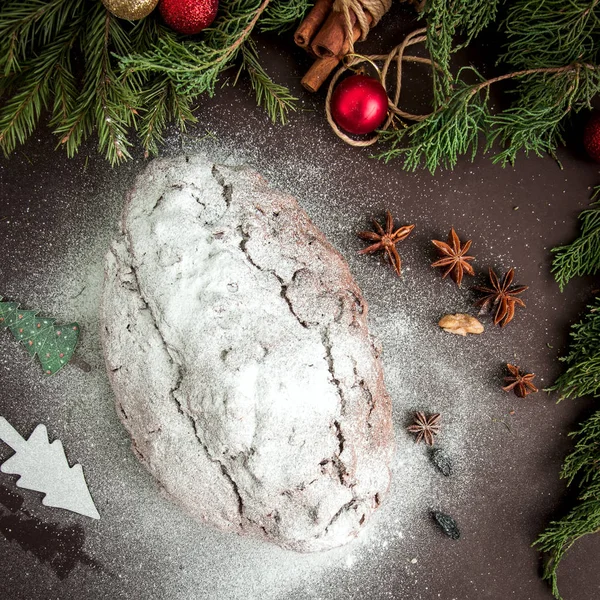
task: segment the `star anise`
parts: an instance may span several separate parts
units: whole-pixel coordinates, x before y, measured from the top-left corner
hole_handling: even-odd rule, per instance
[[[505,326],[513,319],[516,306],[526,307],[524,301],[516,296],[528,289],[528,286],[521,286],[511,287],[514,276],[514,268],[511,268],[504,276],[501,283],[493,269],[489,268],[489,277],[492,287],[477,286],[474,289],[486,294],[483,298],[476,302],[476,306],[481,307],[481,311],[495,307],[495,313],[493,321],[495,325]]]
[[[460,287],[465,272],[470,275],[474,275],[473,267],[467,262],[474,259],[473,255],[468,257],[467,253],[472,243],[471,239],[461,245],[460,240],[454,229],[451,228],[447,243],[437,240],[432,240],[432,242],[437,248],[441,258],[433,263],[431,267],[447,267],[442,278],[446,278],[449,274],[456,284]]]
[[[507,363],[507,367],[511,375],[504,378],[507,385],[501,388],[507,392],[514,390],[516,397],[523,398],[532,392],[534,393],[538,391],[537,387],[533,384],[533,380],[536,374],[531,373],[522,373],[519,367]]]
[[[429,415],[427,415],[423,412],[419,411],[415,413],[414,420],[414,424],[408,427],[407,430],[411,433],[416,433],[417,435],[415,442],[418,443],[423,439],[427,445],[432,446],[434,443],[434,435],[437,435],[440,431],[441,427],[440,423],[441,415],[437,413]]]
[[[359,251],[359,254],[373,253],[380,250],[385,252],[395,271],[398,276],[401,274],[401,260],[396,248],[396,244],[406,238],[414,229],[415,225],[409,225],[401,227],[394,231],[393,218],[389,210],[387,211],[386,220],[386,226],[385,230],[377,221],[373,221],[376,231],[364,231],[358,232],[358,236],[362,239],[374,242],[375,243]]]

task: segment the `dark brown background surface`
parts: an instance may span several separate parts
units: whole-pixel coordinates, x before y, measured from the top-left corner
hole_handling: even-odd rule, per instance
[[[308,59],[282,39],[263,41],[271,74],[290,85],[303,102],[286,127],[272,126],[254,102],[246,85],[223,88],[197,111],[201,123],[183,140],[172,134],[164,153],[193,148],[207,133],[246,154],[258,168],[284,173],[277,183],[298,193],[310,214],[348,258],[360,247],[350,233],[389,207],[402,222],[416,222],[415,241],[423,246],[433,237],[444,236],[450,225],[468,233],[484,261],[500,269],[517,266],[519,283],[529,283],[528,307],[510,328],[510,339],[491,332],[490,361],[500,372],[502,363],[516,356],[539,375],[541,386],[548,385],[559,371],[557,356],[564,352],[569,324],[579,316],[596,284],[591,280],[573,281],[562,295],[549,272],[551,247],[571,240],[576,232],[576,216],[589,200],[591,186],[599,184],[598,167],[587,159],[576,141],[559,153],[562,169],[551,158],[520,157],[515,168],[502,169],[481,156],[472,163],[462,160],[454,172],[404,173],[396,162],[385,165],[369,159],[369,152],[348,148],[329,132],[322,114],[323,94],[310,98],[298,85]],[[65,443],[69,456],[82,462],[103,519],[98,523],[40,506],[38,494],[17,490],[13,477],[0,475],[0,598],[227,598],[227,592],[215,590],[209,575],[202,580],[202,556],[167,556],[170,534],[157,521],[134,517],[155,510],[146,502],[123,511],[140,533],[111,546],[121,527],[118,516],[122,498],[156,494],[152,482],[128,451],[128,440],[114,413],[109,391],[103,397],[103,403],[90,405],[88,390],[98,383],[106,388],[97,346],[84,338],[81,353],[95,367],[91,376],[69,374],[68,393],[58,379],[50,384],[21,354],[10,334],[0,335],[0,413],[25,435],[42,421]],[[421,523],[409,543],[420,552],[416,576],[408,573],[405,559],[391,552],[354,579],[337,569],[322,586],[315,581],[299,581],[278,598],[410,598],[455,600],[550,600],[551,594],[539,577],[540,560],[530,545],[551,517],[560,515],[566,490],[557,477],[561,461],[571,446],[565,435],[594,408],[591,401],[566,401],[556,406],[555,399],[542,393],[520,402],[510,434],[495,422],[493,434],[472,439],[478,457],[468,498],[452,508],[463,528],[463,539],[453,544],[440,537],[420,539]],[[63,305],[58,280],[71,279],[69,290],[86,286],[85,260],[99,261],[112,234],[124,193],[145,163],[141,157],[114,170],[95,153],[93,140],[72,161],[54,149],[55,141],[49,132],[41,131],[11,157],[0,161],[0,293],[67,320],[74,315]],[[600,597],[600,535],[581,540],[566,557],[560,572],[560,585],[566,600],[593,600]],[[387,298],[377,287],[397,285],[391,273],[371,275],[358,271],[357,278],[370,303],[379,311]],[[384,47],[407,25],[404,13],[391,14],[389,30],[370,41],[372,49]],[[261,579],[260,562],[251,593],[233,592],[255,598],[267,597],[269,582]],[[428,272],[426,265],[410,270],[416,303]],[[180,582],[195,577],[196,587],[161,584],[173,574],[163,570],[179,571]],[[191,524],[186,548],[199,532]],[[467,371],[471,360],[468,350],[461,359]],[[410,100],[418,105],[426,95],[423,91]],[[0,443],[0,461],[11,453]],[[431,385],[431,396],[440,393],[439,382]],[[181,515],[179,524],[185,531],[187,519]],[[491,385],[499,385],[494,373]]]

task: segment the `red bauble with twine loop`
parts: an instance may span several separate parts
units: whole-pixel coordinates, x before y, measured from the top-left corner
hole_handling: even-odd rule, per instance
[[[583,135],[583,143],[587,153],[595,162],[600,163],[600,111],[592,114],[585,127]]]
[[[199,33],[213,22],[217,13],[219,2],[218,0],[160,0],[159,10],[163,19],[168,26],[179,34],[191,35]]]
[[[387,117],[381,125],[380,130],[387,130],[397,116],[405,120],[416,122],[422,121],[429,117],[432,113],[421,115],[411,114],[399,108],[401,90],[403,61],[428,65],[440,69],[431,59],[417,56],[406,55],[405,51],[409,47],[426,41],[426,27],[409,33],[402,43],[394,48],[389,54],[364,56],[352,54],[347,55],[343,60],[343,64],[333,77],[330,83],[326,99],[326,112],[327,120],[338,137],[350,145],[361,147],[370,146],[379,140],[380,132],[365,140],[356,140],[345,134],[341,129],[345,129],[351,133],[337,118],[337,113],[333,109],[333,99],[337,88],[336,84],[339,79],[346,71],[366,62],[370,63],[379,72],[379,80],[386,95],[387,105]],[[396,64],[395,87],[393,95],[389,96],[387,90],[387,79],[392,63]],[[376,62],[384,62],[380,72],[376,65]]]
[[[335,88],[331,98],[331,115],[334,121],[340,128],[349,133],[358,135],[371,133],[381,126],[386,119],[388,108],[388,100],[387,93],[378,79],[357,73],[345,79]]]

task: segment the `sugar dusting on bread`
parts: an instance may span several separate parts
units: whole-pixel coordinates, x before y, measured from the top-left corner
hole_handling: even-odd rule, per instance
[[[242,599],[253,598],[286,600],[312,598],[337,600],[386,594],[401,595],[407,589],[416,599],[427,584],[427,572],[423,570],[428,545],[438,534],[429,524],[428,511],[432,506],[443,508],[468,528],[467,500],[478,493],[470,484],[484,445],[502,444],[509,434],[501,421],[505,419],[503,405],[499,403],[493,368],[499,356],[510,356],[510,342],[491,331],[466,345],[463,339],[442,333],[435,323],[445,312],[468,312],[467,298],[431,274],[429,257],[419,231],[432,225],[432,218],[422,214],[417,224],[415,241],[403,247],[403,279],[399,280],[380,258],[355,256],[360,246],[354,231],[365,228],[370,217],[380,217],[386,200],[365,195],[363,209],[347,206],[343,192],[353,180],[340,184],[338,174],[344,165],[316,150],[303,161],[290,162],[285,153],[265,159],[266,151],[258,151],[259,139],[251,139],[241,147],[238,139],[202,142],[202,149],[221,163],[252,164],[277,186],[295,195],[310,217],[342,254],[370,304],[370,329],[382,342],[386,386],[394,402],[394,420],[398,445],[393,464],[394,477],[388,500],[354,543],[326,553],[300,555],[254,540],[223,534],[195,524],[188,515],[158,495],[156,485],[130,452],[130,442],[115,413],[113,396],[103,369],[97,331],[104,253],[113,235],[129,180],[110,179],[110,187],[99,191],[96,203],[86,203],[84,218],[73,219],[66,258],[47,257],[44,273],[32,274],[26,287],[13,286],[6,293],[47,309],[47,313],[79,320],[83,328],[81,354],[95,368],[91,375],[69,368],[57,379],[40,380],[33,365],[9,347],[9,339],[0,339],[4,357],[10,356],[9,376],[23,389],[23,402],[56,427],[56,433],[83,465],[103,516],[102,529],[89,532],[88,547],[109,571],[120,574],[115,580],[115,598],[121,589],[136,589],[150,597]],[[447,480],[431,467],[425,447],[416,445],[404,429],[413,409],[441,412],[443,430],[437,442],[453,456],[457,473]],[[104,580],[103,590],[113,585]],[[403,186],[397,182],[399,196]]]

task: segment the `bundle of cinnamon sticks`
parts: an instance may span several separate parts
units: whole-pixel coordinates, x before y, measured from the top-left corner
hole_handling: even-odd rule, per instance
[[[316,0],[315,5],[298,28],[294,36],[295,43],[316,57],[316,61],[302,79],[301,83],[309,91],[316,92],[350,49],[351,43],[346,34],[345,18],[341,12],[333,11],[333,0]],[[353,38],[352,43],[360,37],[361,32],[356,20],[356,15],[351,11],[351,19],[353,26]],[[370,23],[372,19],[370,13],[364,13]]]
[[[309,52],[316,60],[301,81],[302,85],[311,92],[316,92],[337,66],[353,45],[361,36],[361,29],[355,13],[350,9],[350,20],[352,27],[352,39],[349,38],[343,13],[333,9],[334,0],[316,0],[314,6],[300,25],[294,35],[295,43]],[[414,5],[417,10],[422,10],[425,0],[404,0]],[[369,12],[365,10],[364,16],[370,26],[374,18]]]

